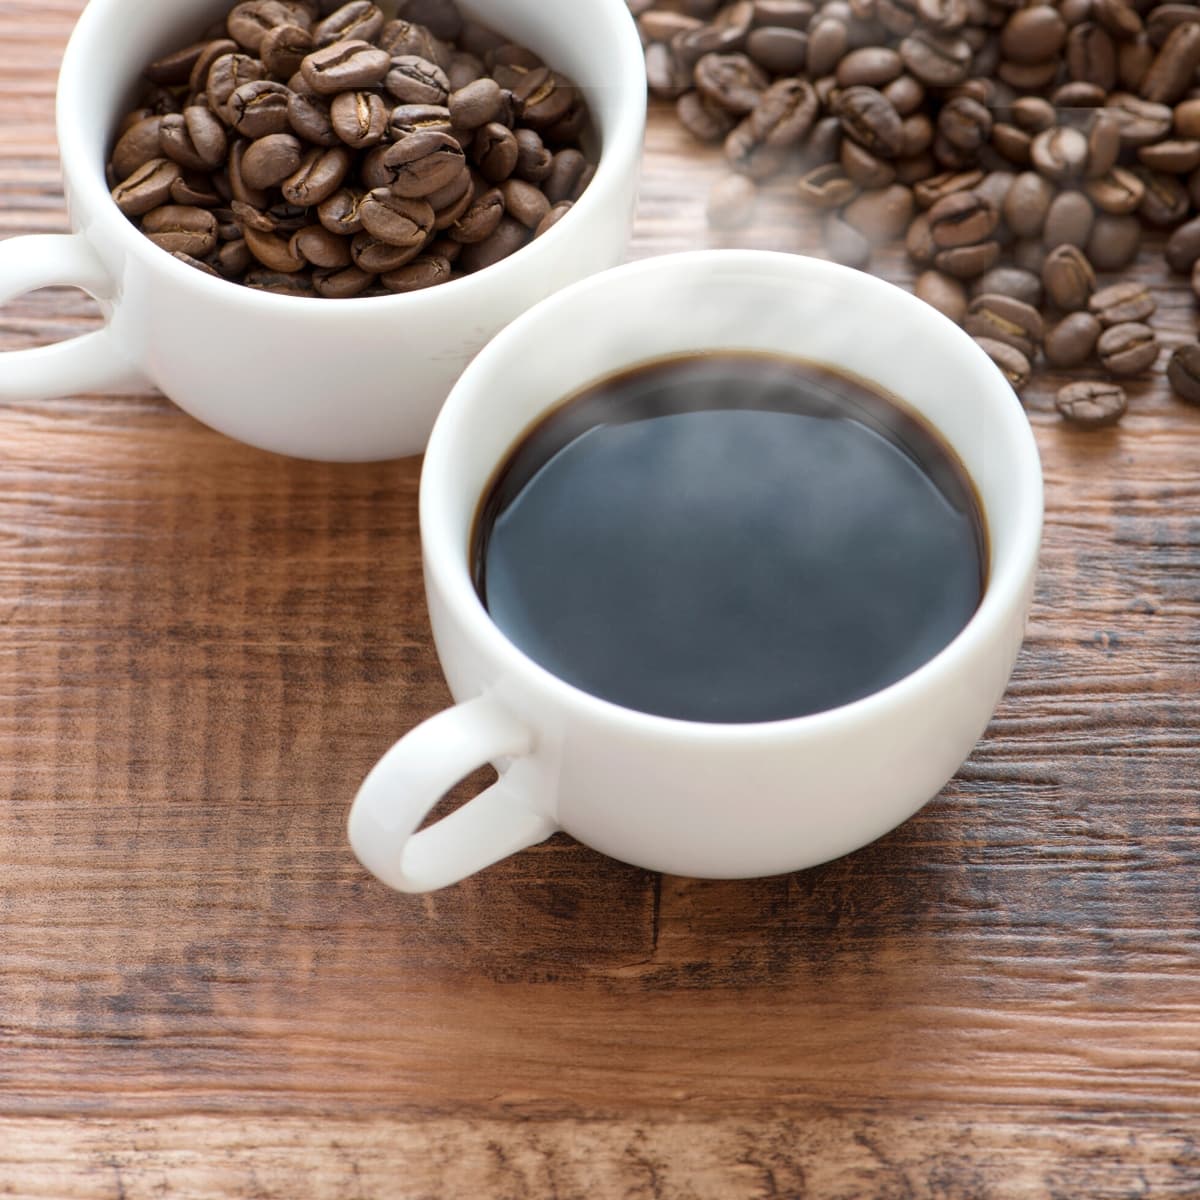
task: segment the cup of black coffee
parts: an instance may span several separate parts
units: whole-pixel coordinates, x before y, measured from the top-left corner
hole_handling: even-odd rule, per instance
[[[1026,417],[1004,376],[971,339],[943,316],[887,283],[829,263],[770,253],[721,251],[664,257],[610,271],[547,300],[497,337],[463,375],[433,431],[421,485],[421,530],[433,634],[456,705],[402,737],[365,780],[350,815],[350,840],[362,863],[391,886],[415,892],[446,885],[562,828],[596,849],[640,866],[693,876],[742,877],[804,868],[854,849],[890,830],[934,796],[967,757],[1003,693],[1021,642],[1036,570],[1042,519],[1041,467]],[[490,761],[500,780],[444,821],[416,833],[427,812],[455,782]]]

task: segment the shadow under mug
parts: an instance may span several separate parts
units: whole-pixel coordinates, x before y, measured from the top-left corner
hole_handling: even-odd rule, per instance
[[[0,241],[0,303],[45,286],[78,286],[99,300],[105,328],[52,346],[0,354],[0,398],[29,400],[89,391],[158,388],[196,419],[255,447],[299,457],[336,461],[370,461],[416,454],[423,449],[435,416],[465,364],[507,322],[556,289],[622,261],[632,225],[646,110],[644,58],[635,24],[621,0],[459,0],[461,8],[527,46],[578,82],[588,101],[602,146],[596,176],[572,210],[548,232],[507,260],[465,278],[409,295],[342,300],[307,299],[268,294],[215,278],[186,265],[153,244],[123,216],[110,197],[104,166],[118,120],[134,103],[135,82],[149,61],[193,38],[231,7],[231,0],[92,0],[79,19],[64,56],[58,85],[57,132],[73,235],[33,235]]]
[[[450,884],[561,829],[599,851],[641,867],[697,877],[750,877],[809,867],[865,845],[906,819],[939,791],[969,755],[1004,692],[1023,637],[1040,547],[1043,493],[1039,453],[1022,407],[998,369],[962,330],[921,301],[879,279],[822,261],[767,252],[709,251],[648,260],[601,274],[546,300],[501,333],[464,372],[434,427],[421,480],[420,519],[427,595],[435,642],[456,706],[433,717],[402,738],[368,774],[349,813],[349,840],[362,863],[392,888],[418,892]],[[939,654],[896,684],[841,708],[789,720],[739,726],[695,723],[635,712],[582,692],[528,659],[492,622],[473,585],[468,550],[475,513],[494,472],[523,434],[560,401],[615,371],[670,355],[715,349],[748,350],[790,355],[846,371],[898,398],[937,429],[959,456],[981,499],[989,535],[989,577],[980,607],[962,632]],[[498,782],[436,824],[416,832],[434,804],[459,780],[490,761],[501,773]]]

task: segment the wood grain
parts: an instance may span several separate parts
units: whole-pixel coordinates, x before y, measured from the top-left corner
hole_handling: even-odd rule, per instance
[[[606,859],[561,837],[433,897],[399,897],[364,876],[344,843],[345,808],[360,777],[399,733],[447,702],[423,612],[415,515],[418,462],[344,468],[282,460],[232,444],[153,395],[86,396],[0,408],[0,1194],[21,1197],[841,1197],[1095,1200],[1200,1196],[1200,668],[1200,412],[1172,400],[1158,376],[1136,387],[1132,414],[1117,431],[1088,437],[1059,426],[1049,375],[1028,400],[1049,486],[1043,577],[1017,676],[984,742],[938,800],[886,839],[846,859],[792,876],[727,884],[660,877]],[[54,72],[80,0],[0,0],[0,235],[65,229],[51,119]],[[704,191],[719,165],[654,111],[633,256],[717,244],[703,224]],[[92,326],[93,306],[76,292],[49,290],[3,309],[0,350],[49,342]],[[738,243],[804,251],[815,242],[779,186]],[[1149,253],[1137,273],[1155,286],[1166,343],[1196,335],[1192,296]],[[907,269],[893,252],[876,269],[902,283]]]

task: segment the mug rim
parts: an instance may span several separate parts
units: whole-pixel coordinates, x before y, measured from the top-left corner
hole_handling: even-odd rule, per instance
[[[372,312],[386,311],[384,304],[397,309],[419,305],[431,306],[477,302],[487,290],[502,290],[509,276],[518,270],[537,272],[539,260],[558,254],[563,238],[587,233],[583,223],[611,199],[607,195],[639,168],[647,109],[647,96],[644,55],[634,19],[624,4],[603,0],[572,0],[573,5],[591,3],[604,20],[611,20],[622,58],[613,76],[621,98],[610,128],[604,129],[593,108],[593,119],[602,137],[595,177],[570,211],[550,229],[516,253],[483,270],[419,292],[341,299],[287,296],[251,288],[231,280],[215,278],[180,261],[150,241],[116,206],[104,175],[93,170],[88,158],[94,147],[83,138],[80,124],[70,116],[86,98],[78,91],[78,78],[93,43],[102,37],[123,5],[143,9],[129,0],[88,0],[69,38],[60,69],[56,93],[56,129],[62,173],[70,185],[68,195],[72,205],[71,222],[74,232],[99,223],[106,238],[155,269],[166,272],[176,285],[194,286],[214,299],[240,297],[239,303],[281,312],[287,307],[343,313],[342,320],[363,317],[365,305]],[[546,19],[564,10],[551,4]]]
[[[961,662],[1004,635],[1004,626],[1022,606],[1038,565],[1044,513],[1044,485],[1039,450],[1023,407],[999,369],[961,328],[908,292],[876,276],[815,258],[773,251],[718,249],[662,255],[624,264],[571,285],[532,307],[501,331],[465,369],[439,414],[428,442],[420,484],[419,521],[425,570],[459,628],[473,644],[482,644],[492,657],[562,705],[636,733],[687,740],[749,743],[828,733],[897,711]],[[981,392],[998,411],[1009,435],[1013,534],[1008,555],[993,558],[981,603],[966,624],[946,646],[907,675],[865,697],[819,712],[771,721],[738,723],[701,722],[642,712],[602,698],[569,683],[528,656],[495,624],[476,591],[471,576],[469,538],[460,539],[446,511],[455,482],[455,447],[470,434],[470,415],[487,394],[486,381],[504,360],[510,346],[555,310],[594,290],[603,290],[638,277],[693,268],[737,269],[767,278],[789,275],[795,281],[818,279],[842,287],[883,293],[935,338],[950,338],[978,371]],[[638,364],[639,360],[613,363],[611,372],[620,372]],[[931,421],[957,455],[959,448],[952,438]],[[509,449],[522,435],[516,429],[509,435]],[[548,403],[533,418],[534,422],[554,405]],[[990,506],[980,495],[985,521]],[[483,497],[471,496],[473,511]]]

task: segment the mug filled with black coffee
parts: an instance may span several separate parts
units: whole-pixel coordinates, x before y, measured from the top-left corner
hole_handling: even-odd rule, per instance
[[[930,800],[969,754],[1004,691],[1022,638],[1040,544],[1042,492],[1039,458],[1020,405],[1000,371],[967,335],[929,307],[883,282],[826,262],[767,253],[718,251],[659,258],[608,272],[547,300],[497,337],[465,373],[433,430],[421,487],[421,530],[433,635],[457,706],[431,718],[392,747],[363,783],[350,816],[350,840],[363,863],[389,885],[414,892],[446,885],[560,829],[617,858],[673,873],[722,878],[766,874],[813,865],[872,841]],[[496,783],[449,817],[417,833],[429,809],[460,779],[489,761],[501,772]]]

